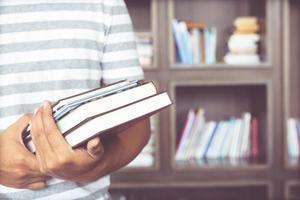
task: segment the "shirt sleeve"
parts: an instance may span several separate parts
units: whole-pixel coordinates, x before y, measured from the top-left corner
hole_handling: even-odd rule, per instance
[[[130,17],[126,6],[123,0],[108,0],[110,8],[108,14],[107,21],[108,19],[105,35],[105,41],[101,63],[102,75],[102,82],[105,84],[109,84],[117,81],[126,79],[129,80],[144,79],[144,74],[142,68],[139,63],[137,50],[136,47],[136,38],[133,29],[132,22]]]

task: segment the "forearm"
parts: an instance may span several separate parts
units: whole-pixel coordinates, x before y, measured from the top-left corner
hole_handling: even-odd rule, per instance
[[[87,173],[82,176],[78,177],[78,182],[89,182],[95,180],[121,168],[125,166],[136,157],[147,143],[150,137],[150,125],[149,118],[138,123],[123,131],[117,135],[112,140],[107,143],[104,143],[104,154],[99,163],[94,169]]]

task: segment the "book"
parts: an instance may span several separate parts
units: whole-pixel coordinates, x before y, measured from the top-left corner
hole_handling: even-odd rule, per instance
[[[259,138],[258,133],[258,122],[257,118],[254,117],[251,122],[251,141],[252,145],[251,147],[252,157],[254,161],[258,160],[259,154],[259,147],[258,142]]]
[[[192,109],[190,109],[188,113],[184,128],[183,129],[181,136],[181,137],[178,144],[175,158],[177,159],[175,160],[184,160],[184,152],[188,145],[188,139],[190,136],[193,125],[195,122],[196,115],[194,110]]]
[[[111,134],[122,130],[137,122],[141,119],[148,117],[166,107],[172,104],[167,92],[157,93],[155,86],[152,82],[136,81],[123,81],[103,88],[98,88],[93,90],[60,100],[53,105],[53,115],[59,129],[69,144],[74,148],[78,147],[93,137]],[[30,127],[23,131],[24,142],[30,151],[34,152],[35,148],[30,136]],[[120,86],[127,89],[121,89],[115,86]]]
[[[249,26],[253,25],[253,26],[258,24],[258,18],[253,16],[243,16],[236,18],[234,22],[234,26],[237,27],[245,26]]]

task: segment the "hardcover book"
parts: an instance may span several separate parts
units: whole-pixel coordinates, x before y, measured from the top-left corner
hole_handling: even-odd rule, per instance
[[[74,148],[78,147],[86,142],[90,139],[95,137],[114,133],[126,128],[142,119],[148,117],[164,108],[168,107],[172,104],[167,92],[158,93],[155,86],[152,82],[136,81],[122,81],[117,83],[106,86],[107,87],[98,88],[76,95],[62,99],[53,104],[53,116],[58,128],[65,138],[68,143]],[[30,135],[30,124],[23,132],[23,139],[24,143],[30,151],[35,152],[35,148]]]

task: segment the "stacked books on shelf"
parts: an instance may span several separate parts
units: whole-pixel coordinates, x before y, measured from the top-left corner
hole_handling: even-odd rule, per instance
[[[141,167],[147,168],[148,167],[153,167],[155,164],[155,157],[156,141],[155,141],[157,133],[156,132],[156,131],[158,127],[156,127],[156,119],[155,117],[151,117],[150,119],[151,127],[151,133],[152,133],[149,141],[142,151],[132,162],[127,165],[128,168]]]
[[[300,149],[299,143],[300,141],[300,120],[295,119],[293,118],[289,118],[287,124],[287,144],[288,158],[291,164],[297,164],[299,163]]]
[[[229,120],[219,121],[221,122],[211,121],[207,121],[205,117],[205,110],[200,107],[197,111],[190,109],[188,113],[183,131],[176,150],[175,160],[179,163],[181,161],[203,165],[220,165],[225,164],[234,165],[249,164],[250,162],[258,160],[259,153],[258,142],[258,124],[257,119],[248,112],[244,113],[241,118],[230,117]]]
[[[153,56],[154,52],[153,43],[153,38],[151,33],[145,32],[138,32],[140,33],[136,33],[137,39],[137,48],[139,59],[140,64],[145,68],[151,67],[153,64]]]
[[[85,144],[90,139],[97,136],[109,137],[113,134],[116,134],[132,125],[133,124],[158,112],[162,109],[172,104],[167,92],[159,93],[152,82],[146,82],[142,80],[135,80],[133,81],[122,81],[103,87],[102,87],[62,99],[56,102],[53,106],[53,116],[59,130],[71,147],[75,148]],[[35,147],[31,138],[30,127],[29,125],[22,133],[24,143],[30,151],[35,152]]]
[[[223,61],[227,64],[246,64],[244,65],[259,64],[260,62],[260,58],[258,52],[258,43],[261,39],[258,33],[260,28],[258,22],[258,17],[239,17],[234,21],[235,30],[234,34],[230,36],[228,43],[229,52],[225,56]]]
[[[216,62],[217,37],[217,32],[216,28],[207,28],[204,23],[200,22],[186,21],[179,21],[175,19],[173,21],[173,32],[175,40],[176,52],[176,62],[182,64],[212,64]]]

